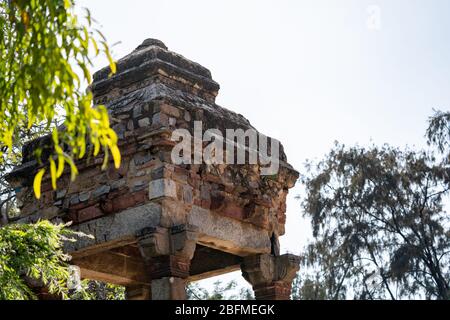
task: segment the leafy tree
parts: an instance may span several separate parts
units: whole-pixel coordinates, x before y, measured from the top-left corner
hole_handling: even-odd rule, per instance
[[[315,165],[309,164],[307,174],[301,178],[307,190],[302,202],[305,216],[311,218],[314,240],[306,249],[303,258],[304,265],[318,277],[311,277],[302,284],[326,291],[317,298],[336,299],[354,298],[361,299],[390,299],[411,298],[450,299],[450,220],[445,208],[450,188],[450,169],[448,160],[450,131],[450,114],[439,111],[430,121],[430,126],[427,132],[428,141],[431,146],[436,146],[437,150],[422,151],[402,150],[388,146],[364,148],[359,146],[350,148],[337,144],[324,159]],[[444,160],[438,158],[439,153],[444,155]]]
[[[115,73],[115,66],[104,38],[98,30],[91,30],[91,16],[87,10],[86,26],[81,25],[72,10],[73,0],[2,0],[0,4],[0,35],[3,39],[0,43],[0,96],[0,159],[14,156],[14,142],[20,139],[20,133],[36,124],[44,124],[46,129],[52,131],[52,144],[38,149],[36,153],[38,160],[48,162],[53,188],[56,189],[56,181],[63,173],[65,164],[69,164],[74,179],[77,173],[74,160],[82,158],[87,154],[86,146],[89,142],[93,147],[91,151],[95,157],[102,147],[105,153],[104,166],[109,162],[108,155],[110,150],[117,168],[120,163],[120,155],[117,145],[117,136],[110,126],[107,110],[104,106],[92,107],[92,94],[83,87],[92,81],[88,68],[91,64],[91,57],[99,54],[98,36],[102,49],[110,60],[111,71]],[[34,186],[36,197],[40,198],[40,182],[46,170],[43,166],[37,173]],[[63,118],[63,130],[58,130],[56,121]]]
[[[74,0],[0,0],[0,97],[0,225],[6,224],[17,212],[14,202],[14,193],[4,179],[10,169],[20,163],[22,146],[27,142],[43,135],[50,135],[50,143],[40,145],[35,154],[39,168],[34,180],[35,197],[40,198],[40,181],[46,173],[50,175],[53,188],[57,188],[57,180],[68,167],[74,180],[77,174],[76,161],[84,157],[95,156],[102,150],[104,154],[103,169],[108,164],[110,153],[116,167],[120,166],[120,155],[117,145],[117,136],[110,126],[107,110],[102,106],[92,107],[92,93],[84,88],[92,81],[89,70],[92,58],[103,52],[109,58],[111,73],[115,73],[115,65],[104,37],[93,25],[89,10],[81,23],[78,16],[73,13]],[[35,297],[23,281],[26,276],[42,281],[51,291],[67,296],[67,258],[61,250],[61,243],[70,232],[64,225],[53,225],[48,222],[40,222],[35,225],[9,225],[0,229],[0,299],[23,299]]]
[[[305,277],[299,276],[294,279],[292,286],[292,294],[291,296],[292,300],[322,300],[326,299],[326,289],[320,281],[320,279],[317,274],[314,278],[312,275],[305,274]]]

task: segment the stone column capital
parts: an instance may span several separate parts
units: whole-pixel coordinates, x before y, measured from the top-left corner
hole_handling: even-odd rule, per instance
[[[197,230],[195,227],[188,225],[178,225],[170,228],[158,227],[154,227],[142,229],[138,236],[138,244],[142,255],[145,260],[148,261],[160,256],[167,256],[171,255],[186,259],[191,260],[194,254],[197,240]]]
[[[197,237],[197,229],[190,225],[181,224],[167,228],[162,227],[146,228],[142,230],[138,236],[138,244],[141,254],[145,260],[149,268],[152,289],[151,293],[152,299],[185,299],[186,295],[185,290],[186,280],[189,276],[190,270],[190,264],[195,252]]]
[[[253,287],[256,299],[275,299],[288,300],[290,295],[292,282],[295,277],[298,270],[300,261],[298,256],[290,254],[286,254],[278,256],[267,254],[258,255],[245,257],[241,265],[242,275]]]

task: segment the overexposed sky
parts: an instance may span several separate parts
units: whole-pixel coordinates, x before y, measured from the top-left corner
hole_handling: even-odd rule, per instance
[[[158,1],[128,0],[78,0],[77,6],[88,7],[111,45],[118,42],[112,49],[117,60],[130,52],[146,38],[159,38],[172,50],[210,69],[213,77],[221,86],[216,102],[222,106],[244,115],[260,131],[281,141],[285,147],[289,162],[299,170],[306,159],[320,159],[332,146],[335,140],[347,145],[375,143],[423,147],[427,119],[433,108],[448,110],[450,106],[450,0],[283,0],[279,1],[229,0]],[[282,250],[298,253],[309,236],[308,222],[301,219],[300,203],[293,197],[302,191],[298,184],[290,193],[288,201],[286,235],[281,238]],[[104,59],[95,62],[95,71],[106,64]]]

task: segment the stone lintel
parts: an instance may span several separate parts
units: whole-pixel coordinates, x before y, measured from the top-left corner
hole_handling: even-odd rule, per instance
[[[171,249],[168,240],[164,240],[168,235],[167,228],[159,227],[162,211],[161,206],[157,203],[148,203],[144,205],[82,223],[73,227],[77,231],[93,235],[95,239],[82,237],[75,242],[68,242],[65,246],[66,251],[75,257],[83,256],[136,242],[136,235],[140,234],[143,229],[154,230],[153,235],[154,252],[150,256],[169,254]],[[184,231],[188,234],[173,231],[172,240],[172,245],[175,250],[185,255],[193,254],[192,243],[197,242],[209,247],[241,256],[262,253],[270,253],[271,247],[270,237],[265,230],[247,223],[242,223],[237,220],[219,215],[207,210],[194,206],[191,212],[187,214],[187,222],[194,231]],[[187,249],[186,239],[190,241],[191,248]],[[182,253],[183,249],[189,251]]]
[[[80,269],[82,278],[101,281],[125,286],[135,285],[150,284],[150,278],[145,265],[143,261],[132,257],[128,257],[111,251],[107,251],[80,258],[72,259],[71,264],[77,265]]]
[[[130,241],[144,228],[158,226],[161,218],[161,206],[156,203],[148,203],[143,205],[125,210],[119,213],[109,215],[93,220],[76,225],[72,229],[93,236],[93,238],[83,237],[79,238],[76,242],[67,242],[65,246],[66,251],[70,253],[88,248],[94,246],[101,247],[108,244],[123,240]]]
[[[243,223],[235,219],[219,215],[212,211],[201,208],[197,206],[193,206],[192,210],[188,215],[188,224],[198,227],[198,238],[197,243],[222,251],[241,256],[245,256],[254,254],[271,253],[271,244],[270,237],[267,231],[263,229],[247,223]]]

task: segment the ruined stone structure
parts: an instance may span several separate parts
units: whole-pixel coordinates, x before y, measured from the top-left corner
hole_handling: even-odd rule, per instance
[[[57,221],[73,221],[72,228],[94,236],[68,244],[66,249],[73,257],[72,264],[80,266],[82,277],[127,286],[128,299],[184,299],[186,282],[241,269],[245,279],[252,284],[257,299],[289,299],[292,281],[298,268],[298,257],[288,254],[280,255],[278,237],[284,234],[286,195],[298,178],[298,173],[288,164],[281,147],[279,174],[262,177],[259,164],[228,165],[224,164],[172,164],[171,152],[176,142],[171,139],[172,130],[182,127],[192,132],[195,120],[202,121],[206,128],[246,130],[253,127],[244,117],[214,103],[220,86],[211,78],[209,70],[171,51],[159,40],[147,39],[131,53],[117,62],[117,73],[109,78],[110,68],[105,68],[96,73],[91,87],[96,104],[106,104],[118,135],[122,159],[121,167],[117,170],[112,167],[102,172],[98,165],[104,160],[101,155],[95,159],[78,161],[79,175],[75,182],[70,182],[68,172],[58,181],[58,191],[52,191],[49,176],[44,176],[41,200],[35,200],[32,190],[32,179],[38,168],[32,151],[44,138],[25,147],[23,164],[14,170],[9,179],[16,190],[21,211],[19,222],[32,222],[42,218]]]

